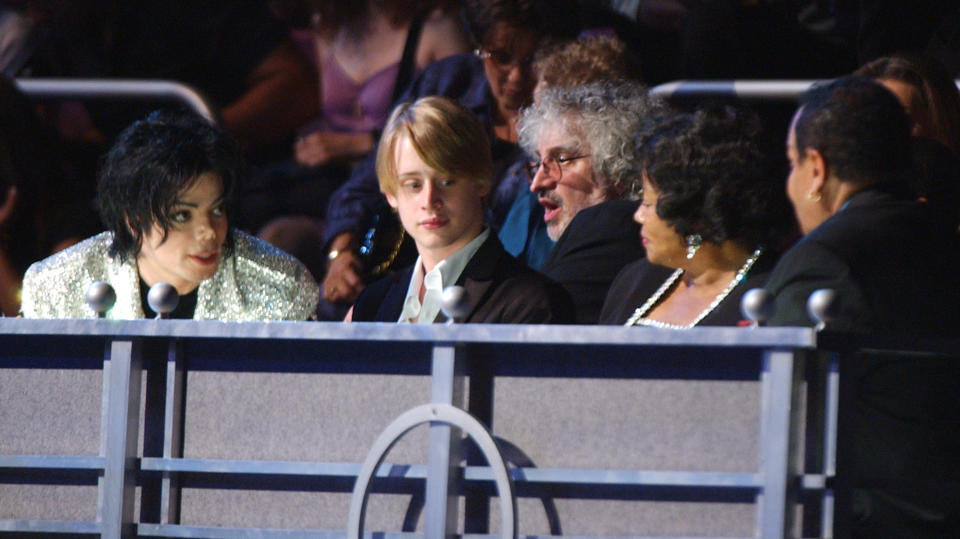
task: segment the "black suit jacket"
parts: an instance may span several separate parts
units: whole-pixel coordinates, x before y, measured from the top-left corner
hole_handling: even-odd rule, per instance
[[[464,321],[470,323],[571,323],[573,319],[573,304],[568,294],[560,287],[542,275],[524,266],[506,252],[495,234],[491,234],[468,263],[456,284],[465,288],[470,305],[469,314]],[[353,308],[353,321],[373,321],[396,322],[400,315],[414,267],[411,267],[373,283],[362,291]],[[441,311],[436,322],[446,321],[445,317]]]
[[[859,192],[850,199],[842,210],[824,222],[784,254],[771,275],[766,287],[776,297],[776,312],[769,325],[813,326],[806,312],[806,302],[810,294],[817,289],[828,288],[838,291],[841,305],[840,315],[829,324],[831,329],[868,332],[889,332],[913,335],[956,336],[960,326],[960,250],[956,233],[939,223],[924,204],[900,199],[878,187]]]
[[[960,526],[960,359],[862,352],[840,358],[840,414],[838,428],[838,522],[845,518],[851,527],[840,534],[868,537],[951,537]],[[769,324],[809,326],[813,324],[806,314],[806,299],[816,289],[829,288],[838,291],[841,306],[838,317],[827,328],[870,333],[957,337],[960,333],[960,252],[956,232],[941,224],[923,203],[898,199],[878,187],[855,194],[842,210],[817,227],[781,257],[765,287],[776,296],[776,312]],[[852,489],[845,504],[840,493],[846,488]]]
[[[614,279],[624,266],[644,256],[644,252],[639,235],[639,226],[632,217],[640,201],[612,200],[584,209],[577,213],[555,245],[540,271],[561,285],[573,298],[576,309],[577,324],[596,324],[609,288]]]

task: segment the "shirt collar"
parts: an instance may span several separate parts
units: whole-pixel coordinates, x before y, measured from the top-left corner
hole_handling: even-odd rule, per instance
[[[432,323],[440,311],[440,297],[443,289],[456,283],[469,262],[489,236],[489,229],[484,229],[480,234],[466,245],[445,259],[441,261],[429,272],[425,274],[421,258],[417,258],[400,315],[398,322]],[[419,291],[422,284],[426,288],[422,305],[419,299]]]

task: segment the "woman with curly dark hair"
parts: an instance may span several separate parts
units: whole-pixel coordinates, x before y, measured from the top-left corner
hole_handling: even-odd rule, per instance
[[[625,267],[611,285],[599,321],[603,324],[639,325],[682,330],[698,325],[737,325],[740,321],[739,303],[744,291],[762,286],[777,257],[776,249],[789,225],[790,209],[781,185],[769,175],[758,142],[760,124],[755,114],[737,106],[704,108],[692,113],[675,115],[648,127],[637,136],[643,191],[642,201],[633,218],[641,225],[641,238],[647,257]]]

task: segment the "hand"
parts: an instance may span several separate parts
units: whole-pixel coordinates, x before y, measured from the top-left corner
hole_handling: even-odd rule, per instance
[[[324,299],[332,303],[341,304],[349,304],[353,303],[365,286],[362,279],[363,264],[358,255],[352,251],[347,251],[340,254],[330,262],[326,275],[323,281],[323,291]]]
[[[372,135],[368,133],[339,133],[322,131],[312,133],[297,140],[294,146],[294,156],[296,161],[303,166],[311,167],[323,165],[334,162],[347,160],[364,155],[373,149]]]
[[[17,192],[17,188],[14,186],[10,186],[7,190],[5,199],[0,207],[0,226],[3,226],[12,216],[16,206]]]
[[[323,283],[323,294],[326,301],[337,304],[352,304],[365,286],[361,276],[364,264],[357,254],[358,238],[354,233],[345,232],[336,236],[330,243],[330,252],[336,250],[339,254],[328,263],[327,271]]]

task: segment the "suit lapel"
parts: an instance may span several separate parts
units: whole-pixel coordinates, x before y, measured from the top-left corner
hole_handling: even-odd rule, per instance
[[[489,290],[494,281],[495,268],[500,264],[502,257],[506,255],[495,234],[491,233],[468,263],[458,280],[457,284],[465,289],[470,307],[469,312],[464,321],[471,321],[479,306],[483,304]],[[441,311],[438,321],[441,316],[445,322],[446,318]]]
[[[495,235],[491,232],[490,236],[484,242],[468,263],[455,284],[464,288],[469,306],[469,313],[462,322],[470,322],[478,307],[482,304],[493,281],[494,270],[500,262],[500,258],[506,254]],[[436,322],[447,322],[447,318],[442,311],[437,314]]]
[[[377,321],[397,322],[402,311],[407,292],[413,272],[415,266],[411,266],[406,270],[393,276],[394,281],[389,287],[377,312]]]

